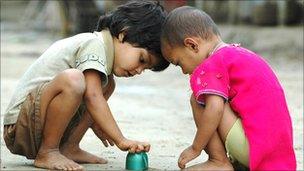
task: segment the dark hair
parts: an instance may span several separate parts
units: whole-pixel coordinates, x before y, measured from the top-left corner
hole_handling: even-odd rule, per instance
[[[107,14],[100,17],[97,27],[97,32],[108,28],[112,36],[118,37],[120,33],[124,32],[125,35],[122,42],[127,42],[137,47],[144,48],[150,53],[154,55],[158,58],[158,64],[152,68],[152,71],[161,71],[167,68],[169,64],[162,55],[160,45],[160,41],[161,27],[166,17],[166,13],[163,8],[158,2],[144,1],[130,1],[123,5],[118,6],[115,10]]]
[[[183,45],[183,42],[186,36],[199,36],[205,40],[209,39],[212,34],[221,35],[216,25],[209,15],[202,11],[193,7],[184,6],[175,9],[169,13],[164,23],[163,23],[161,36],[162,42],[164,41],[170,45],[171,47]]]

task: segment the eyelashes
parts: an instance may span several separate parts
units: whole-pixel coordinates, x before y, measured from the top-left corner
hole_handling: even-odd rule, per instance
[[[145,61],[144,57],[141,56],[139,60],[140,63],[145,63]]]

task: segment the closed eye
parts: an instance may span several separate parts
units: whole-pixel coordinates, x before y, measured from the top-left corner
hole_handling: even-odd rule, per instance
[[[145,61],[144,57],[141,56],[139,60],[140,63],[144,64],[145,62]]]

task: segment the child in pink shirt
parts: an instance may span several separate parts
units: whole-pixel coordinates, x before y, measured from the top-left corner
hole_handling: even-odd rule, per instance
[[[197,131],[192,145],[183,151],[179,157],[178,164],[180,168],[185,168],[186,163],[199,156],[203,149],[209,156],[209,161],[189,167],[189,169],[210,170],[233,170],[231,160],[237,161],[252,170],[296,170],[296,163],[293,145],[292,125],[283,89],[271,67],[258,55],[238,45],[232,44],[226,44],[222,41],[217,27],[213,21],[207,14],[200,10],[190,7],[180,7],[170,12],[163,26],[162,33],[162,52],[166,59],[173,64],[181,67],[184,74],[190,74],[190,82],[193,93],[190,100],[194,118],[197,127]]]

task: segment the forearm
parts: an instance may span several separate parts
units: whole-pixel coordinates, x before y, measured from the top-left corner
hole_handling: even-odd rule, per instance
[[[87,109],[91,115],[92,118],[97,125],[113,140],[116,144],[120,142],[124,139],[124,137],[117,124],[112,114],[105,98],[100,94],[101,95],[97,95],[89,96],[89,98],[85,98],[85,102],[87,107]]]

